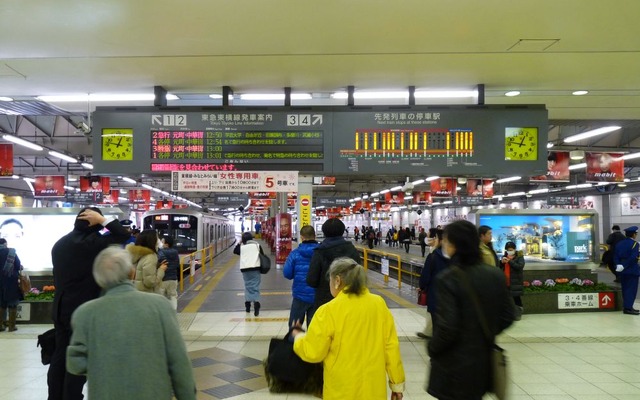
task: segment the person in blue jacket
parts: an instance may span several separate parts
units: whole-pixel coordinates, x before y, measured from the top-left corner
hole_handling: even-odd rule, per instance
[[[638,282],[640,275],[640,268],[638,264],[638,259],[640,256],[640,244],[636,241],[638,226],[632,226],[624,229],[626,238],[616,244],[614,252],[614,260],[621,285],[623,301],[623,314],[639,315],[640,311],[632,307],[637,296],[638,286]]]
[[[284,277],[293,281],[292,288],[292,294],[293,296],[288,327],[297,322],[303,324],[306,314],[307,328],[313,316],[314,309],[315,289],[308,285],[306,281],[309,265],[315,249],[319,244],[315,239],[315,231],[312,226],[306,225],[300,231],[301,242],[296,249],[291,252],[287,258],[284,266],[283,273]]]

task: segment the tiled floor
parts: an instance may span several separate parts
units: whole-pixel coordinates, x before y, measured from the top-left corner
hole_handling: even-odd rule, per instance
[[[498,339],[508,352],[511,369],[511,398],[515,400],[534,399],[557,400],[561,399],[594,400],[620,399],[625,400],[640,400],[640,316],[630,316],[617,312],[564,314],[526,315]],[[198,313],[194,315],[180,314],[185,341],[190,352],[200,392],[197,399],[312,399],[312,396],[269,394],[260,363],[266,355],[270,337],[285,335],[287,310],[275,310],[262,312],[260,318],[245,318],[244,312]],[[41,325],[23,325],[14,333],[0,332],[0,353],[2,357],[0,372],[0,400],[41,400],[46,398],[46,367],[40,364],[39,351],[35,345],[35,336],[50,327]],[[415,337],[415,332],[421,329],[425,322],[420,309],[391,309],[396,321],[407,380],[405,399],[430,399],[424,390],[428,369],[428,358],[425,351],[425,342]]]

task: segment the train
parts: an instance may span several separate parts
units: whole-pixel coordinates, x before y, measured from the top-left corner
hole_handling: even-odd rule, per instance
[[[235,228],[233,221],[223,216],[192,208],[182,209],[163,209],[148,211],[143,214],[142,221],[143,229],[153,229],[157,231],[160,238],[170,236],[174,238],[174,248],[182,255],[195,252],[209,246],[213,246],[215,256],[234,244],[236,240]]]

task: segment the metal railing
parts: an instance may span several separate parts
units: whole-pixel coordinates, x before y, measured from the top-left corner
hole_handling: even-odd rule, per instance
[[[184,291],[184,273],[189,270],[189,283],[194,284],[194,277],[196,269],[196,262],[198,253],[201,253],[200,257],[201,263],[201,272],[204,276],[206,272],[207,262],[209,262],[211,268],[213,268],[214,252],[214,246],[212,245],[184,256],[180,257],[179,279],[180,291]],[[207,259],[207,252],[209,255],[209,259]]]
[[[398,284],[398,288],[401,288],[403,280],[403,275],[411,286],[414,286],[414,278],[416,282],[419,279],[421,266],[418,266],[410,262],[403,263],[401,255],[373,249],[369,249],[366,247],[357,247],[363,254],[363,267],[368,271],[370,263],[379,265],[382,273],[382,260],[392,258],[396,260],[396,266],[389,262],[389,270],[395,270]],[[389,279],[389,274],[384,274],[384,283],[388,283]],[[404,268],[405,265],[409,266],[409,270]],[[378,256],[378,258],[371,257],[373,256]]]

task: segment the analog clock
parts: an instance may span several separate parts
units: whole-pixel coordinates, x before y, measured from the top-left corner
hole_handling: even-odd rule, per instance
[[[133,159],[133,129],[115,129],[109,128],[102,130],[102,159],[108,161],[129,161]]]
[[[518,127],[512,128],[510,127],[505,129],[505,160],[514,161],[530,161],[538,159],[538,128],[526,127]]]

